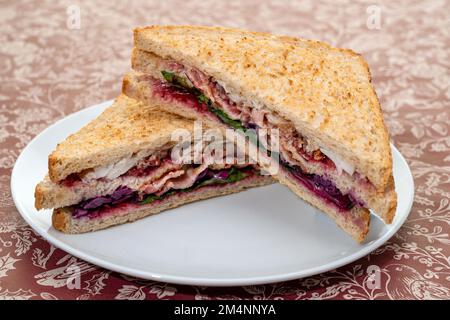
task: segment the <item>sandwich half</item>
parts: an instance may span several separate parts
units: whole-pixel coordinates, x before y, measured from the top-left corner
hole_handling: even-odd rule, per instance
[[[193,121],[161,111],[153,101],[145,105],[122,95],[97,118],[59,144],[49,157],[48,174],[35,188],[35,205],[37,209],[54,208],[52,219],[54,228],[65,233],[79,233],[97,230],[135,220],[194,201],[238,192],[251,187],[261,186],[273,183],[272,177],[262,175],[253,163],[199,161],[191,163],[173,160],[172,150],[180,143],[172,139],[173,132],[180,129],[192,134],[194,127]]]
[[[378,99],[371,83],[371,77],[367,64],[361,56],[349,50],[335,48],[321,42],[218,27],[168,26],[154,26],[135,29],[132,62],[133,71],[126,76],[122,93],[147,103],[153,99],[160,101],[165,110],[192,119],[201,119],[212,125],[242,130],[279,129],[280,171],[274,176],[298,195],[328,214],[356,240],[362,241],[368,230],[370,208],[387,223],[392,223],[397,203],[392,172],[392,159],[388,134]]]

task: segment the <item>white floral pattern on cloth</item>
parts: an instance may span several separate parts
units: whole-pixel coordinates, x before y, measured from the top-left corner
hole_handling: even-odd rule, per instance
[[[0,299],[276,299],[450,299],[450,287],[450,37],[449,0],[355,2],[350,1],[246,1],[127,1],[107,2],[87,1],[80,4],[80,29],[68,28],[68,9],[72,1],[4,2],[0,8],[1,31],[0,64],[1,87],[0,92]],[[371,67],[374,85],[380,98],[393,141],[407,159],[413,172],[416,188],[415,202],[408,221],[392,239],[378,250],[354,263],[330,272],[303,279],[267,285],[225,288],[215,288],[173,285],[131,278],[93,266],[55,248],[34,233],[20,217],[12,201],[9,187],[11,170],[20,151],[34,136],[56,120],[84,107],[115,97],[120,91],[121,77],[129,67],[133,27],[150,24],[193,24],[230,26],[327,41],[336,46],[347,47],[363,54]],[[69,290],[66,285],[69,267],[78,268],[82,273],[79,289]],[[373,289],[367,267],[378,266],[380,284]]]

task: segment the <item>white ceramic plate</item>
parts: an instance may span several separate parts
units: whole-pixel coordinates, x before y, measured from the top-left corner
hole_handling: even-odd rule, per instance
[[[54,245],[82,259],[111,270],[143,278],[183,284],[221,286],[258,284],[288,280],[312,275],[330,270],[354,261],[366,255],[387,241],[400,227],[408,216],[413,200],[413,179],[407,164],[397,149],[393,146],[394,174],[398,196],[398,206],[395,218],[391,225],[386,225],[373,214],[371,228],[364,245],[357,244],[336,226],[333,221],[299,199],[285,187],[278,184],[249,190],[241,193],[197,202],[131,223],[96,232],[78,235],[69,235],[58,232],[51,227],[51,210],[37,212],[34,206],[34,187],[47,173],[47,157],[57,144],[101,113],[112,101],[108,101],[68,116],[46,129],[30,142],[18,158],[12,173],[11,185],[14,202],[25,220],[43,237]]]

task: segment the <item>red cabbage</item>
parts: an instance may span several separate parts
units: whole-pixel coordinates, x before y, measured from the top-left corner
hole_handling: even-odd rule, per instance
[[[76,205],[72,206],[73,210],[72,214],[74,218],[78,218],[86,216],[93,216],[101,210],[101,209],[119,204],[129,200],[138,202],[143,199],[139,198],[138,192],[131,189],[125,186],[119,186],[112,194],[104,196],[98,196],[82,202]],[[193,187],[186,189],[187,190],[204,185],[225,183],[238,181],[246,176],[244,172],[240,172],[244,169],[238,169],[234,168],[215,171],[207,168],[197,177],[196,182]]]
[[[342,194],[340,190],[335,186],[333,182],[322,177],[318,175],[305,173],[299,168],[290,166],[285,163],[283,163],[295,178],[302,183],[305,187],[318,196],[333,204],[342,210],[349,210],[354,207],[356,203],[354,199],[350,195],[346,195]]]
[[[74,207],[73,216],[77,218],[84,216],[96,209],[106,205],[114,205],[125,201],[135,196],[136,192],[129,188],[125,186],[121,186],[115,190],[111,195],[103,196],[99,196],[92,198],[80,203]]]

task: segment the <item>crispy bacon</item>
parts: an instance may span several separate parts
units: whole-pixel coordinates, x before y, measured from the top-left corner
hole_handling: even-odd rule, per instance
[[[177,177],[168,179],[161,189],[157,191],[156,195],[161,195],[171,189],[186,189],[190,187],[194,184],[198,176],[209,166],[205,163],[197,167],[190,167],[181,175]]]
[[[137,165],[129,170],[126,174],[127,175],[139,177],[142,176],[150,175],[151,178],[158,178],[167,171],[174,170],[181,168],[181,164],[173,163],[169,157],[162,160],[155,158],[152,157],[140,160]]]
[[[178,177],[184,174],[186,172],[183,170],[177,170],[169,172],[160,178],[156,180],[151,180],[140,188],[140,189],[143,193],[148,194],[156,193],[162,189],[168,180]]]

